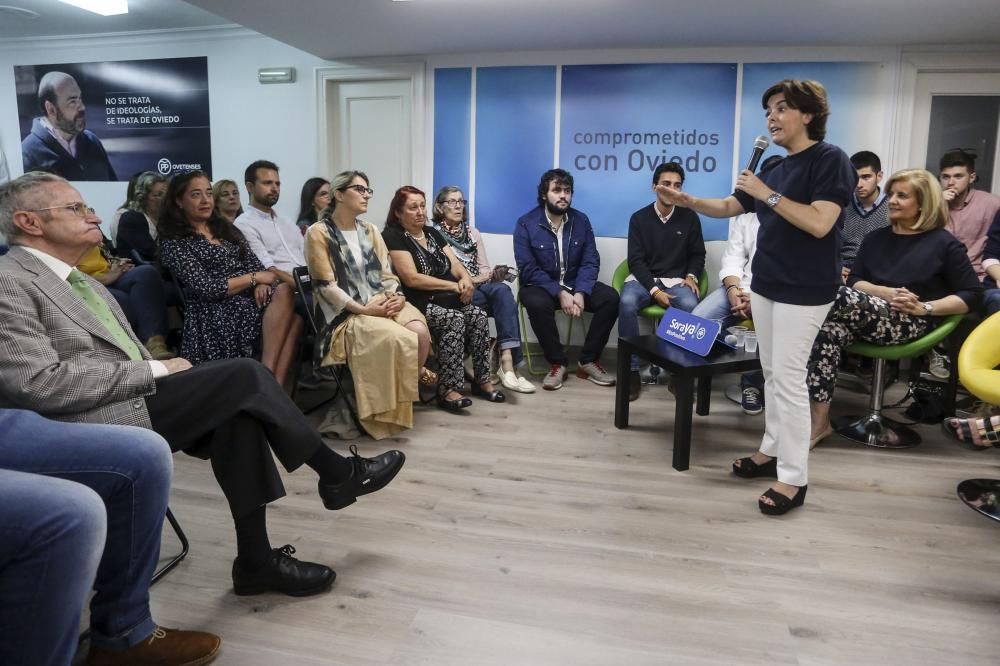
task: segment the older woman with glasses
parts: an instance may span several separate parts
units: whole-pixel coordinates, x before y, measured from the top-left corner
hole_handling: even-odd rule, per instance
[[[491,402],[503,402],[506,398],[501,391],[495,390],[489,379],[489,332],[486,312],[472,304],[474,287],[471,277],[441,233],[427,225],[425,194],[413,186],[405,186],[396,191],[390,206],[383,235],[395,272],[399,276],[408,299],[419,309],[423,310],[436,344],[440,367],[437,404],[443,409],[458,412],[470,406],[472,401],[460,392],[464,387],[463,360],[467,353],[472,355],[474,374],[471,391]]]
[[[305,241],[305,255],[320,311],[321,321],[317,353],[319,366],[347,363],[354,381],[359,420],[366,431],[376,440],[388,437],[413,426],[413,402],[418,399],[418,372],[429,354],[430,336],[424,317],[401,293],[399,280],[391,271],[387,249],[377,228],[359,217],[367,211],[372,192],[367,174],[360,171],[344,171],[325,184],[329,200],[318,221],[307,229]]]
[[[499,378],[504,387],[517,392],[532,393],[536,390],[533,384],[517,374],[515,368],[524,364],[522,352],[516,302],[512,291],[506,282],[514,277],[513,269],[505,265],[491,266],[487,257],[484,243],[478,230],[469,224],[468,206],[461,189],[454,186],[445,186],[436,194],[432,216],[434,228],[441,232],[455,256],[469,274],[475,288],[472,303],[494,318],[497,332],[497,344],[499,348]]]

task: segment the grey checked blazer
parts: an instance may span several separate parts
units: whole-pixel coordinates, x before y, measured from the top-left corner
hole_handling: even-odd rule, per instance
[[[15,246],[0,259],[0,406],[33,410],[47,417],[60,420],[152,427],[144,397],[156,392],[151,366],[145,361],[132,361],[99,321],[73,292],[68,282],[60,279],[43,263],[22,248]],[[133,332],[124,314],[111,294],[95,280],[88,277],[90,284],[108,303],[113,313],[147,360],[151,358]]]

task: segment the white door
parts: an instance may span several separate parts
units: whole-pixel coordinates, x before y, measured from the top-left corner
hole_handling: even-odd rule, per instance
[[[977,187],[997,193],[1000,189],[1000,73],[938,73],[922,72],[917,75],[914,102],[914,109],[908,166],[924,166],[937,175],[940,155],[953,148],[971,149],[977,153],[977,171],[980,177]]]
[[[331,116],[328,121],[330,177],[348,168],[366,172],[376,193],[370,202],[366,220],[383,228],[392,194],[402,185],[412,184],[411,85],[410,80],[377,80],[367,81],[330,82],[327,107]]]

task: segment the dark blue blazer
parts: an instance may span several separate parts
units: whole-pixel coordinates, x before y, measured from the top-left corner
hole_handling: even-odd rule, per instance
[[[559,282],[559,267],[557,238],[549,225],[542,206],[538,206],[518,220],[514,232],[514,252],[521,286],[541,286],[555,298],[561,289]],[[566,270],[564,283],[575,291],[590,295],[597,281],[600,267],[600,260],[592,228],[587,215],[570,207],[567,221],[562,228],[563,246]]]
[[[117,181],[117,177],[106,152],[99,138],[91,131],[85,130],[78,135],[76,142],[77,157],[70,155],[41,123],[41,118],[34,118],[32,126],[32,132],[22,141],[22,155],[24,171],[44,171],[57,174],[71,181]]]

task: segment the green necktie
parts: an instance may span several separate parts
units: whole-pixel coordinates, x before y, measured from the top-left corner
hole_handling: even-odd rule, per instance
[[[118,321],[105,300],[96,293],[87,281],[83,273],[74,268],[67,278],[73,291],[104,326],[121,348],[125,350],[131,360],[142,360],[142,356],[138,347],[131,339]]]

